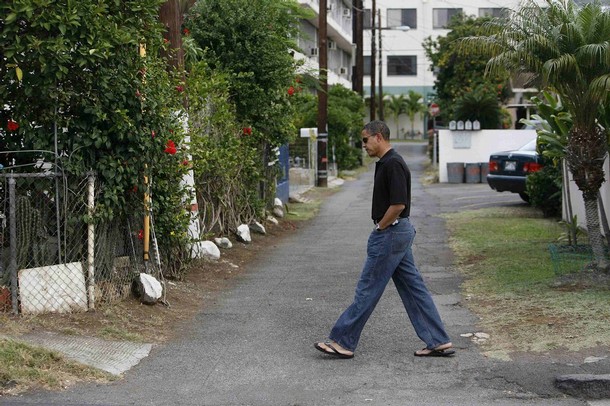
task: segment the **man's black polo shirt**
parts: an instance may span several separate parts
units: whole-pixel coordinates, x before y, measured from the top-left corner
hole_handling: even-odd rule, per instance
[[[409,217],[410,213],[411,189],[411,174],[403,158],[394,149],[390,149],[376,164],[372,204],[372,217],[373,221],[377,222],[381,220],[390,205],[399,204],[405,204],[405,209],[401,212],[400,217]]]

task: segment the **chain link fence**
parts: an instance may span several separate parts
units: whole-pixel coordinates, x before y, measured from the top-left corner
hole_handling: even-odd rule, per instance
[[[141,224],[144,214],[142,209],[130,216],[101,221],[95,216],[96,202],[103,187],[96,186],[94,173],[84,177],[62,176],[52,173],[7,173],[0,176],[0,311],[29,314],[52,312],[83,311],[123,299],[130,294],[132,281],[139,273],[145,271],[157,278],[161,278],[157,251],[153,232],[152,260],[144,264]]]

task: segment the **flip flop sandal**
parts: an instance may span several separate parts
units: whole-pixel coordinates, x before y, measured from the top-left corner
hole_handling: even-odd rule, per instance
[[[433,349],[431,350],[427,348],[423,348],[422,350],[427,350],[431,352],[425,353],[421,353],[415,352],[414,355],[418,357],[447,357],[451,356],[455,354],[455,350],[449,349],[451,348],[436,350],[438,349]]]
[[[339,352],[330,342],[316,342],[315,344],[314,342],[314,347],[325,354],[344,359],[349,359],[354,357],[354,354],[347,354]],[[327,348],[322,347],[321,344],[324,344]]]

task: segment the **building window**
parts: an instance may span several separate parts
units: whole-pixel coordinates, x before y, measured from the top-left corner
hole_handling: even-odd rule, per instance
[[[366,76],[370,76],[371,74],[371,56],[364,56],[363,59],[363,75]]]
[[[462,8],[434,8],[433,11],[433,29],[439,29],[446,28],[450,21],[452,17],[462,12]]]
[[[417,75],[417,56],[387,56],[387,76],[413,76]]]
[[[508,17],[509,12],[510,10],[506,8],[479,8],[479,17],[485,17],[504,18]]]
[[[408,26],[412,29],[417,29],[417,9],[395,9],[387,8],[387,26],[390,27]]]
[[[372,26],[372,22],[371,9],[364,9],[363,16],[363,28],[366,29],[370,29]]]

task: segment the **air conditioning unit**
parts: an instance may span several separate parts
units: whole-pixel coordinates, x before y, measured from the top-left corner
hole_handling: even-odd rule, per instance
[[[343,17],[347,18],[351,18],[352,14],[352,13],[351,9],[347,8],[346,8],[344,9],[343,10]]]
[[[339,74],[342,75],[347,75],[348,73],[348,69],[345,67],[340,67],[339,70]]]
[[[317,47],[315,48],[311,48],[310,51],[310,55],[316,57],[318,56],[318,49]]]
[[[337,49],[337,45],[335,41],[329,39],[328,42],[328,49],[331,50],[335,50]]]

